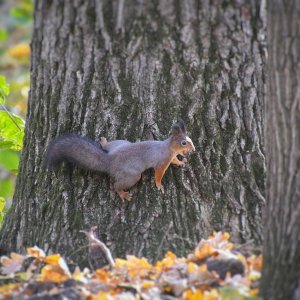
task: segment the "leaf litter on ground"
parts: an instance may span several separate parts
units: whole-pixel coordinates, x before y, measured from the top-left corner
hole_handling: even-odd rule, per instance
[[[262,255],[245,255],[238,251],[236,246],[229,241],[230,234],[220,232],[214,233],[208,239],[200,241],[193,252],[186,257],[179,258],[173,252],[167,252],[162,260],[152,264],[145,258],[140,258],[133,256],[128,256],[124,259],[117,258],[113,259],[107,247],[100,241],[96,237],[92,229],[87,235],[90,243],[90,247],[101,247],[108,257],[109,265],[92,271],[87,268],[81,270],[78,266],[71,272],[64,258],[59,254],[46,255],[44,251],[37,246],[27,249],[27,255],[11,253],[10,257],[1,256],[0,299],[42,299],[46,297],[50,299],[79,299],[102,300],[118,299],[123,300],[157,300],[162,299],[171,300],[175,299],[190,300],[250,300],[258,299],[258,288],[262,265]],[[30,262],[24,270],[24,262],[30,260]]]

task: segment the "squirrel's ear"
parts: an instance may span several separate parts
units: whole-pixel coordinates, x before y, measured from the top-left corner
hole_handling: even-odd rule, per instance
[[[179,119],[172,127],[172,135],[183,134],[187,133],[186,132],[184,121],[181,119]]]
[[[179,118],[177,123],[180,127],[183,133],[186,134],[186,130],[184,121],[180,118]]]

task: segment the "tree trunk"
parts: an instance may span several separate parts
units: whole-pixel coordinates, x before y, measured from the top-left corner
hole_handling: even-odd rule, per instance
[[[78,232],[97,224],[99,235],[117,257],[128,253],[155,259],[169,249],[181,256],[194,247],[201,237],[205,237],[214,230],[229,230],[236,241],[253,240],[259,244],[262,234],[261,218],[264,199],[265,163],[263,142],[264,67],[265,49],[265,10],[260,1],[175,1],[171,0],[151,1],[76,1],[36,1],[32,49],[31,86],[25,142],[13,205],[5,220],[1,235],[2,249],[19,251],[28,246],[36,244],[48,250],[61,252],[74,258],[86,259],[85,237]],[[131,141],[167,138],[171,126],[179,116],[186,121],[188,132],[198,152],[189,158],[189,165],[185,170],[169,168],[163,180],[166,194],[161,194],[154,186],[153,171],[147,171],[140,182],[133,189],[133,202],[122,203],[110,186],[109,177],[65,165],[54,172],[47,170],[43,165],[46,147],[51,139],[65,132],[76,132],[98,141],[102,135],[110,139],[127,139]]]
[[[300,227],[300,173],[299,169],[300,159],[300,70],[299,66],[300,58],[300,45],[299,41],[300,31],[300,8],[299,1],[287,1],[278,0],[270,1],[268,11],[269,66],[268,95],[266,105],[266,118],[267,126],[266,139],[268,180],[267,189],[267,205],[265,222],[264,245],[264,262],[262,284],[262,293],[265,299],[296,299],[300,299],[300,241],[299,237]]]

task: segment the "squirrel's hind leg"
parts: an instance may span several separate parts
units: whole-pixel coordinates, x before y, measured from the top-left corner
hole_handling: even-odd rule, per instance
[[[122,200],[126,199],[126,200],[130,201],[132,197],[132,195],[128,192],[123,191],[127,189],[128,189],[135,185],[140,179],[141,178],[141,174],[134,175],[130,174],[123,174],[122,178],[117,178],[114,184],[114,187],[116,191]]]
[[[131,201],[132,197],[132,194],[128,192],[126,192],[123,190],[116,190],[116,191],[122,200],[124,200]]]

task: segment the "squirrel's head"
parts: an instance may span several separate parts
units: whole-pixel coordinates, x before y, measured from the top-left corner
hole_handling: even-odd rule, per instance
[[[185,157],[192,153],[195,149],[194,145],[191,139],[186,135],[186,131],[184,122],[181,118],[172,126],[171,137],[172,147],[176,153],[181,155]]]

